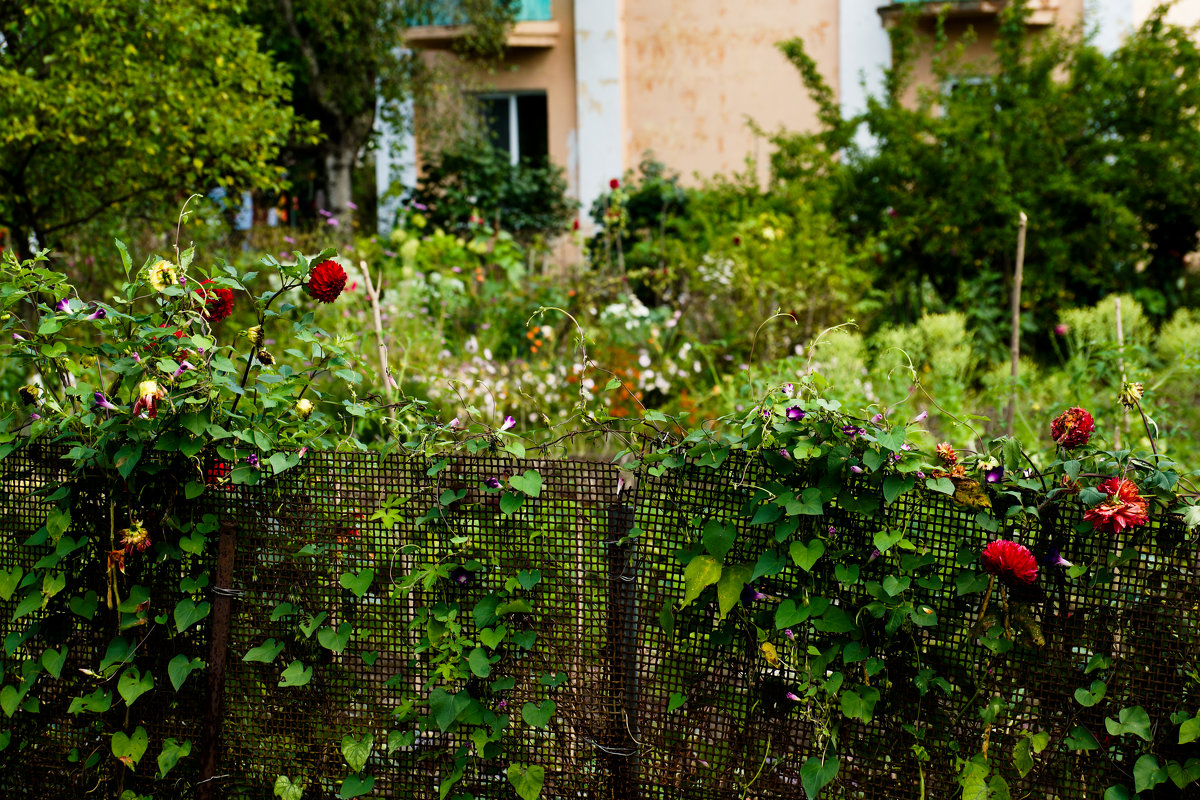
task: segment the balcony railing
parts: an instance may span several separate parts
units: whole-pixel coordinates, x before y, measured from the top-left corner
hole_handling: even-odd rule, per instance
[[[893,25],[916,6],[921,7],[915,10],[921,18],[932,17],[944,14],[947,19],[969,21],[996,17],[1007,4],[1009,0],[891,0],[890,4],[882,7],[878,10],[886,27]],[[1028,4],[1029,12],[1025,24],[1035,27],[1047,26],[1055,23],[1059,0],[1031,0]]]
[[[446,27],[461,26],[468,23],[461,3],[456,0],[443,0],[432,8],[416,13],[409,21],[410,27],[422,27],[429,26]],[[515,22],[544,22],[553,20],[551,10],[551,0],[521,0],[520,6],[515,17]]]

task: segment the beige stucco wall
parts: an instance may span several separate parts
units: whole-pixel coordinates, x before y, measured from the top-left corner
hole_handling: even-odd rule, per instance
[[[965,20],[948,20],[944,26],[950,45],[966,44],[963,50],[967,64],[985,67],[994,57],[994,46],[998,24],[996,17]],[[934,21],[930,19],[922,21],[918,29],[924,41],[918,47],[918,54],[914,61],[909,100],[914,97],[918,87],[933,88],[935,84],[932,66],[934,56],[933,49]],[[1052,30],[1068,30],[1080,24],[1083,18],[1084,0],[1057,0],[1056,21],[1052,27],[1029,27],[1031,34]]]
[[[1192,26],[1200,22],[1200,0],[1177,0],[1168,12],[1166,19],[1170,22],[1187,26]],[[1133,0],[1133,15],[1135,24],[1140,24],[1163,0]]]
[[[625,1],[623,13],[626,70],[625,74],[626,168],[634,168],[647,150],[690,181],[694,172],[706,176],[743,169],[747,154],[754,153],[765,163],[769,148],[753,136],[746,123],[747,116],[766,129],[812,129],[815,124],[815,105],[809,100],[797,72],[774,45],[793,36],[803,37],[830,85],[838,87],[837,0],[657,0],[653,2]],[[760,175],[765,175],[766,163],[759,164]]]

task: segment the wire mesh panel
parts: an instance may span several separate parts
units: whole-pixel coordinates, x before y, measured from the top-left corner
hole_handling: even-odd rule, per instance
[[[1040,516],[995,532],[977,509],[940,495],[903,494],[889,506],[867,482],[843,489],[801,472],[782,477],[760,462],[731,458],[718,468],[689,466],[641,476],[632,491],[612,465],[566,460],[518,460],[487,455],[423,459],[311,453],[295,468],[255,487],[212,486],[186,511],[193,528],[172,532],[171,546],[204,540],[170,568],[130,558],[122,597],[111,597],[102,558],[73,559],[72,597],[14,619],[17,592],[0,604],[6,686],[27,661],[66,647],[61,681],[39,680],[28,693],[39,709],[4,723],[20,738],[37,723],[32,746],[0,750],[2,796],[70,798],[96,791],[85,765],[95,753],[107,758],[111,731],[144,724],[152,740],[220,741],[207,789],[220,798],[270,798],[279,775],[305,787],[305,798],[333,797],[347,772],[342,738],[373,736],[371,797],[436,798],[463,756],[471,767],[453,790],[492,800],[516,798],[505,772],[511,762],[544,765],[543,798],[805,798],[800,769],[809,756],[837,753],[841,768],[822,796],[865,800],[956,796],[962,759],[986,748],[1017,794],[1065,800],[1094,798],[1130,772],[1141,751],[1137,737],[1110,738],[1107,721],[1138,705],[1155,721],[1196,705],[1200,650],[1200,576],[1195,545],[1173,517],[1112,537],[1093,534],[1073,504],[1043,505]],[[48,506],[33,490],[65,481],[58,454],[30,449],[0,461],[0,571],[24,574],[47,550],[28,541],[45,524]],[[986,610],[976,568],[981,547],[1000,536],[1021,541],[1040,556],[1057,550],[1089,570],[1074,580],[1060,567],[1043,566],[1035,591],[993,595]],[[724,563],[744,568],[750,583],[724,620],[713,603],[683,607],[682,561],[705,536],[728,537]],[[71,713],[97,689],[94,671],[114,635],[134,648],[157,682],[131,712]],[[107,550],[114,487],[76,484],[68,545]],[[176,692],[165,679],[170,661],[183,653],[224,657],[218,731],[204,729],[209,683],[198,671]],[[213,614],[176,637],[162,607],[142,608],[132,587],[213,604]],[[914,599],[904,620],[863,610],[900,564],[912,583],[892,588]],[[1049,734],[1048,755],[1022,776],[1011,755],[1020,741],[1040,731]],[[1181,760],[1198,754],[1164,726],[1151,732],[1154,752]],[[171,787],[195,786],[204,770],[198,753],[172,771]],[[490,748],[476,735],[488,719],[512,723],[502,749]],[[471,660],[469,677],[432,680],[450,657]],[[123,776],[122,788],[163,793],[144,770]],[[802,567],[792,546],[820,537],[824,553]],[[797,513],[757,513],[781,492],[791,492]],[[872,712],[844,715],[837,688],[851,690]],[[539,489],[516,497],[501,488],[536,471]],[[1107,693],[1086,705],[1075,698],[1103,673]],[[1081,729],[1115,749],[1080,751]],[[142,514],[176,501],[164,494],[139,500]],[[863,631],[853,645],[830,646],[847,625]],[[962,752],[925,745],[954,731]],[[461,726],[459,702],[469,694],[480,706]],[[997,624],[1010,629],[1011,650],[988,637]],[[413,708],[433,712],[425,727],[413,728]],[[978,717],[993,697],[999,704],[990,726]],[[93,634],[86,611],[113,623]],[[886,544],[898,530],[906,546]]]

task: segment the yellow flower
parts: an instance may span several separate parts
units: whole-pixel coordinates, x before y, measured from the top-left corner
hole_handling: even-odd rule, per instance
[[[147,279],[150,284],[156,291],[161,292],[170,286],[178,285],[178,274],[174,265],[165,260],[161,259],[150,266],[148,270]]]
[[[308,419],[314,411],[315,407],[313,403],[306,398],[302,398],[296,402],[294,409],[298,416],[302,419]]]

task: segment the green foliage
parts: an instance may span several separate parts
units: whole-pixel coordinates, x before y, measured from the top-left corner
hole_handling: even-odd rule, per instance
[[[257,51],[258,33],[236,23],[230,15],[240,7],[236,0],[198,5],[187,0],[166,0],[152,6],[138,0],[41,0],[6,4],[0,12],[0,120],[0,224],[11,228],[15,245],[23,250],[30,233],[45,247],[82,223],[135,207],[160,219],[177,205],[180,186],[203,191],[212,185],[268,187],[282,177],[272,162],[292,128],[285,73]]]
[[[424,164],[418,185],[408,195],[409,204],[420,210],[434,226],[456,233],[468,231],[472,220],[479,220],[495,228],[510,231],[518,242],[528,245],[539,239],[547,239],[565,231],[573,218],[576,206],[566,195],[567,185],[562,168],[552,164],[539,164],[524,160],[512,165],[508,154],[484,141],[467,138],[430,156]]]
[[[1183,256],[1196,249],[1200,217],[1200,168],[1180,155],[1200,149],[1196,110],[1200,105],[1200,48],[1189,30],[1166,23],[1157,11],[1109,57],[1074,33],[1045,32],[1031,37],[1022,21],[1027,3],[1012,3],[1005,9],[989,63],[969,64],[939,23],[932,43],[909,22],[893,29],[895,62],[885,96],[873,98],[862,117],[842,121],[798,39],[783,45],[821,105],[825,130],[814,135],[777,136],[776,178],[807,184],[833,183],[832,213],[851,240],[874,240],[890,318],[911,323],[927,312],[955,308],[966,313],[981,352],[998,354],[1007,341],[1007,303],[1014,260],[1018,211],[1030,218],[1023,292],[1026,331],[1044,343],[1058,311],[1120,291],[1132,293],[1158,318],[1194,298],[1195,284],[1185,270]],[[910,84],[911,66],[920,49],[932,45],[935,88],[916,90]],[[874,141],[866,150],[853,143],[846,132],[863,127]],[[826,158],[818,180],[806,164]],[[827,160],[844,147],[844,157],[836,164]],[[1146,181],[1146,175],[1165,175],[1164,181]]]

